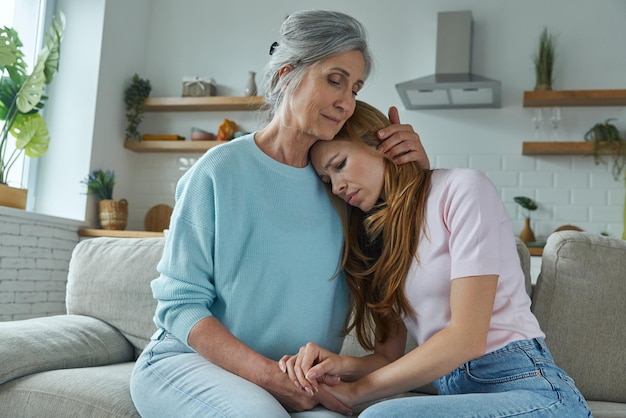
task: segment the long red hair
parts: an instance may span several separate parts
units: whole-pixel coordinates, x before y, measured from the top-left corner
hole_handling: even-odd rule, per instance
[[[396,331],[397,322],[402,316],[414,314],[403,289],[411,263],[416,260],[418,243],[424,233],[424,219],[425,205],[432,171],[420,168],[416,163],[395,164],[392,160],[375,149],[379,142],[374,133],[390,124],[389,119],[377,109],[361,101],[357,101],[356,110],[336,137],[352,141],[385,159],[384,188],[385,199],[380,201],[372,211],[365,213],[357,208],[350,208],[346,229],[346,242],[343,261],[348,285],[353,303],[351,313],[346,326],[346,333],[355,328],[358,341],[366,349],[374,349],[373,335],[378,342],[383,342]]]

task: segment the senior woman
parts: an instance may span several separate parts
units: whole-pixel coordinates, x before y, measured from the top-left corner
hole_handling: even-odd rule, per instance
[[[283,23],[278,41],[272,45],[265,78],[265,98],[269,108],[269,122],[263,129],[210,150],[181,178],[176,191],[176,202],[158,271],[160,275],[151,285],[158,304],[154,319],[158,330],[136,363],[131,382],[131,395],[141,417],[287,417],[292,416],[333,417],[351,410],[326,392],[304,393],[276,365],[283,354],[293,352],[309,340],[338,353],[342,343],[342,332],[349,306],[348,291],[340,267],[343,239],[340,210],[336,209],[308,161],[309,148],[318,140],[331,140],[354,111],[356,98],[370,72],[371,60],[364,29],[358,21],[342,13],[318,10],[292,13]],[[382,149],[401,161],[411,160],[429,165],[418,136],[409,125],[400,125],[393,107],[389,114],[397,123],[378,133]]]

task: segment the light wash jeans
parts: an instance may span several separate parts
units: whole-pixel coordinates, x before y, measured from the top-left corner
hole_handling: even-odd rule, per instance
[[[133,371],[130,384],[131,394],[135,406],[142,418],[202,418],[206,417],[253,418],[287,418],[291,417],[304,418],[336,418],[344,416],[321,407],[308,411],[289,414],[271,394],[260,387],[221,368],[208,361],[170,334],[158,332],[140,356]]]
[[[511,343],[503,348],[484,355],[465,364],[449,374],[434,382],[440,396],[417,396],[384,401],[367,408],[359,417],[363,418],[426,417],[431,418],[444,417],[455,418],[470,417],[474,418],[483,417],[497,418],[502,417],[549,417],[568,418],[591,417],[587,404],[571,378],[562,370],[555,365],[552,356],[542,338]]]

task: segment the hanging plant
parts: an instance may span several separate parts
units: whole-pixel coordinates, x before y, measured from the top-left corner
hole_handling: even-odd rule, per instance
[[[593,143],[593,154],[596,164],[607,164],[607,161],[603,158],[603,154],[611,154],[613,162],[612,167],[612,174],[615,180],[620,180],[623,171],[626,166],[626,140],[622,138],[616,126],[610,122],[616,119],[611,118],[602,123],[598,123],[585,133],[584,140]]]
[[[553,72],[556,55],[555,51],[556,47],[556,40],[554,36],[549,33],[547,27],[540,33],[538,48],[533,57],[536,79],[535,90],[552,90],[552,86],[554,79]]]
[[[145,99],[149,97],[152,88],[149,80],[140,78],[137,73],[132,78],[130,86],[124,91],[124,98],[126,109],[127,126],[125,138],[128,140],[140,140],[141,138],[138,128],[143,119],[143,109]]]

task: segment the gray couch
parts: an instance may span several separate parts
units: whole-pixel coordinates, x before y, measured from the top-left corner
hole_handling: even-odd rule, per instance
[[[163,238],[96,238],[83,241],[76,246],[71,259],[67,288],[67,315],[0,323],[0,417],[137,417],[129,392],[129,378],[134,361],[155,330],[151,320],[155,306],[148,283],[157,275],[155,269],[163,248]],[[626,242],[585,233],[566,231],[551,235],[544,251],[541,273],[533,294],[533,308],[547,334],[547,340],[558,363],[571,374],[588,400],[596,418],[626,416]],[[518,252],[528,280],[530,259],[526,247],[519,243]],[[342,351],[354,354],[363,352],[349,335]]]

